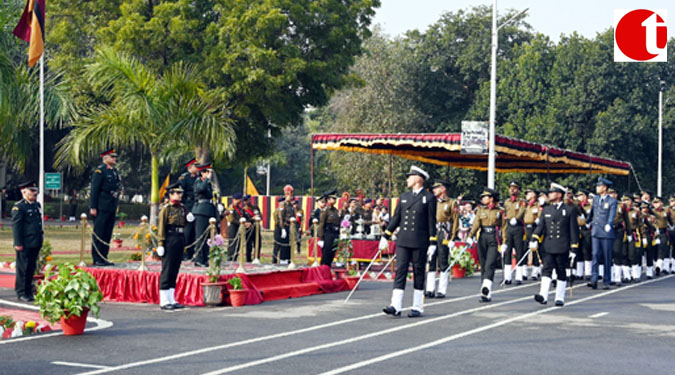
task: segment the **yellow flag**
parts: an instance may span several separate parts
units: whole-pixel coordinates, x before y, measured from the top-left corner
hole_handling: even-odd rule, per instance
[[[248,194],[252,196],[256,196],[260,195],[252,181],[248,175],[246,175],[246,185],[245,194]]]
[[[168,174],[166,178],[160,187],[159,191],[160,203],[161,203],[164,198],[166,192],[166,188],[168,187],[170,179],[170,174]]]

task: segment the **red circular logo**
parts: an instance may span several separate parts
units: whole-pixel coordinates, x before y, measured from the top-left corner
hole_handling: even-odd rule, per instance
[[[656,30],[656,46],[659,48],[664,48],[667,42],[667,31],[666,27],[657,27],[658,24],[665,24],[664,20],[657,14],[651,10],[641,9],[637,9],[625,14],[617,24],[615,34],[615,39],[618,47],[625,56],[633,60],[644,61],[652,59],[658,55],[649,52],[647,44],[648,43],[647,28],[653,26]],[[644,24],[653,14],[655,18],[654,23],[649,25]]]

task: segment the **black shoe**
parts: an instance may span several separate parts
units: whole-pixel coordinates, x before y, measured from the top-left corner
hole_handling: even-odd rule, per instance
[[[552,287],[556,287],[557,285],[557,280],[552,280],[551,285]]]
[[[491,302],[491,298],[489,298],[485,296],[481,296],[479,302],[484,303]]]
[[[656,276],[659,276],[661,272],[661,270],[658,266],[657,268],[656,266],[655,271]]]
[[[100,261],[96,261],[92,264],[95,266],[100,266],[104,267],[108,265],[104,262]]]
[[[527,276],[523,276],[522,280],[525,281],[529,280],[528,279],[528,277]]]
[[[647,276],[647,278],[646,276],[647,280],[651,280],[654,278],[651,276]]]
[[[616,282],[613,281],[611,282],[610,283],[611,286],[616,286]]]
[[[115,264],[114,262],[106,261],[104,261],[105,266],[114,266]]]
[[[487,287],[483,287],[481,290],[481,295],[482,293],[483,297],[487,297],[490,291],[489,290]]]
[[[196,261],[195,263],[194,261],[194,266],[199,267],[208,267],[208,266],[202,263]]]
[[[587,287],[591,287],[593,289],[597,289],[597,282],[589,282],[585,285],[587,285]]]
[[[512,281],[511,280],[507,280],[503,283],[506,285],[511,285],[512,283]]]
[[[173,310],[175,309],[174,305],[168,304],[166,305],[160,306],[161,310]]]
[[[604,290],[608,290],[610,289],[610,285],[604,284],[602,289]]]
[[[516,280],[516,285],[522,285],[522,281],[518,280]]]
[[[535,301],[539,303],[544,305],[548,303],[547,302],[542,295],[538,294],[535,294],[534,297]]]
[[[172,304],[172,305],[174,309],[180,309],[185,308],[185,306],[179,303],[176,303]]]
[[[564,306],[564,302],[560,300],[556,300],[555,302],[555,306],[560,307]]]
[[[388,306],[382,309],[382,310],[385,314],[390,315],[397,317],[401,315],[401,312],[396,310],[393,306]]]
[[[425,293],[425,297],[428,298],[434,298],[435,295],[434,292],[432,292],[426,291]]]
[[[422,315],[421,312],[420,312],[416,310],[410,310],[407,316],[411,318],[420,317]]]
[[[446,295],[442,293],[436,293],[435,296],[435,298],[441,299],[446,297]]]
[[[19,296],[18,299],[19,301],[24,302],[33,302],[34,300],[34,298],[25,296]]]

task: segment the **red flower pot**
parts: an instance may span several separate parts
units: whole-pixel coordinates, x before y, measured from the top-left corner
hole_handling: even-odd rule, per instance
[[[113,240],[114,243],[116,248],[121,248],[122,246],[123,240]]]
[[[241,289],[239,290],[229,290],[230,301],[232,306],[235,307],[239,307],[244,305],[248,293],[248,289]]]
[[[66,335],[79,335],[83,334],[86,325],[86,321],[89,309],[85,308],[80,316],[76,316],[74,315],[68,318],[61,317],[60,322],[65,336]]]
[[[463,278],[465,277],[466,269],[465,269],[458,265],[454,265],[452,268],[453,278]]]
[[[347,286],[350,290],[354,288],[354,287],[358,282],[360,278],[359,276],[348,276],[344,278],[344,279],[347,285]]]

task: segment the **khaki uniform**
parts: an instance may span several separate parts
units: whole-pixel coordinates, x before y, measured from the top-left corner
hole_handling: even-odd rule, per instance
[[[656,255],[657,259],[656,264],[656,273],[658,276],[663,268],[663,260],[668,260],[668,268],[669,270],[670,249],[667,230],[669,218],[668,211],[662,207],[661,208],[653,210],[655,231],[653,243],[656,250]]]
[[[502,238],[507,247],[506,253],[502,254],[504,263],[504,275],[507,284],[510,283],[512,274],[511,269],[513,249],[515,249],[515,258],[517,263],[524,256],[525,250],[525,229],[523,219],[526,212],[527,204],[524,200],[518,197],[511,197],[504,202],[504,224],[502,228]],[[521,265],[516,270],[516,278],[517,282],[522,282],[522,277],[525,266]]]
[[[477,210],[472,228],[469,237],[474,238],[478,233],[478,251],[481,270],[481,279],[493,280],[498,258],[498,249],[500,242],[500,236],[498,232],[499,226],[503,224],[504,211],[503,208],[496,206],[491,207],[483,206]]]
[[[160,209],[158,221],[158,245],[165,247],[165,253],[162,257],[162,267],[160,276],[159,289],[164,290],[171,289],[176,287],[176,281],[183,255],[185,243],[185,238],[184,229],[187,223],[186,217],[188,210],[181,202],[176,204],[166,204]]]

